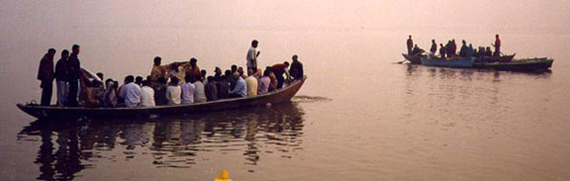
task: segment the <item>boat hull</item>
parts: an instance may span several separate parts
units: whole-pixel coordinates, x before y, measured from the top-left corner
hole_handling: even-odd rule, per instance
[[[422,58],[421,61],[422,65],[430,66],[443,67],[449,67],[468,68],[473,67],[473,62],[474,64],[475,58],[473,57],[456,57],[447,59],[438,59],[434,57],[432,58]]]
[[[198,103],[182,105],[170,105],[150,107],[144,107],[128,108],[124,107],[116,108],[95,108],[73,107],[42,106],[34,104],[23,105],[19,104],[17,105],[21,110],[34,117],[39,118],[76,118],[80,117],[99,118],[132,117],[136,117],[152,115],[164,115],[187,114],[205,112],[229,110],[249,107],[264,106],[268,104],[275,104],[290,101],[293,96],[300,90],[306,79],[306,78],[292,82],[291,85],[277,91],[262,95],[250,97],[226,99],[202,103]]]
[[[508,62],[502,62],[484,63],[476,62],[474,65],[475,68],[480,68],[500,70],[519,71],[526,71],[545,70],[550,69],[553,63],[553,59],[543,58],[531,58],[527,59],[523,59],[515,60]]]
[[[409,55],[403,53],[402,55],[406,60],[410,61],[411,64],[421,64],[421,56],[417,56]]]

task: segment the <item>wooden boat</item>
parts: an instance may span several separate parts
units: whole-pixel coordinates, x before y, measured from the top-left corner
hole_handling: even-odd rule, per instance
[[[235,109],[249,107],[264,106],[268,104],[275,104],[283,102],[288,102],[300,89],[306,80],[306,76],[304,79],[294,81],[288,86],[273,92],[267,94],[250,97],[225,99],[200,103],[176,105],[169,105],[150,107],[138,107],[134,108],[120,107],[115,108],[103,107],[97,108],[75,107],[41,106],[37,104],[17,104],[18,108],[30,115],[37,118],[77,118],[81,117],[98,118],[132,117],[154,115],[163,115],[184,114],[217,111]]]
[[[439,58],[432,56],[431,57],[421,58],[421,64],[424,65],[428,66],[447,67],[453,67],[468,68],[473,67],[473,62],[474,64],[475,58],[473,57],[461,57],[443,58]]]
[[[508,62],[512,61],[516,54],[515,52],[515,54],[507,55],[503,55],[499,57],[489,56],[478,57],[475,61],[476,62]]]
[[[421,64],[421,60],[422,56],[420,55],[410,55],[403,53],[402,52],[402,56],[407,60],[410,61],[411,64]]]
[[[553,59],[552,59],[544,57],[542,58],[535,58],[517,59],[507,62],[494,62],[490,63],[476,62],[474,64],[474,68],[482,68],[499,70],[520,71],[525,71],[546,70],[552,67]]]

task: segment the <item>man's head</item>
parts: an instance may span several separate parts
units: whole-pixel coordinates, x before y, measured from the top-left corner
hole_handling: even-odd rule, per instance
[[[205,69],[202,69],[200,72],[201,76],[204,77],[206,76],[207,72]]]
[[[238,75],[240,75],[240,76],[244,74],[243,68],[241,67],[240,66],[237,70]]]
[[[171,80],[171,85],[178,85],[179,81],[180,80],[176,77],[172,77]]]
[[[252,76],[254,73],[253,69],[248,69],[248,76]]]
[[[232,73],[237,71],[237,64],[236,66],[235,64],[231,66],[231,71]]]
[[[80,50],[80,46],[78,44],[74,44],[72,47],[72,53],[75,54],[79,54]]]
[[[47,51],[48,55],[53,56],[55,55],[56,51],[54,48],[52,48],[48,49],[48,53]]]
[[[154,65],[156,66],[160,66],[161,62],[161,57],[160,56],[156,56],[154,59]]]
[[[435,39],[432,39],[432,43],[436,44],[435,43]]]
[[[125,84],[127,84],[133,82],[134,82],[134,76],[133,75],[129,75],[127,76],[126,76],[124,80]]]
[[[297,55],[293,55],[292,58],[292,59],[294,62],[298,61],[298,56]]]
[[[150,82],[147,80],[143,80],[142,85],[145,86],[150,86]]]
[[[214,69],[215,74],[221,74],[222,72],[220,68],[219,67],[215,67],[215,71]]]
[[[496,34],[496,38],[499,38],[499,34]]]
[[[61,54],[61,57],[65,59],[66,58],[69,56],[69,51],[66,49],[64,49]]]
[[[105,83],[106,87],[108,87],[108,88],[112,86],[113,82],[114,82],[112,78],[111,80],[110,78],[106,80]]]
[[[287,66],[285,67],[289,67],[289,65],[290,65],[288,61],[286,61],[283,63]]]
[[[193,58],[190,59],[190,65],[193,67],[195,67],[197,62],[197,59],[193,57]]]
[[[252,47],[257,48],[258,44],[258,41],[254,39],[251,43]]]
[[[465,45],[466,45],[466,41],[464,40],[462,40],[462,44]]]
[[[413,38],[411,37],[413,36],[409,35],[409,39]]]
[[[141,76],[137,76],[135,82],[137,84],[142,84],[143,80],[143,77]]]

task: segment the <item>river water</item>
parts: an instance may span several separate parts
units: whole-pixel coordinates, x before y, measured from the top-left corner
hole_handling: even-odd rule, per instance
[[[16,32],[3,31],[0,78],[4,83],[0,90],[0,112],[2,123],[0,130],[0,179],[8,180],[213,180],[221,170],[228,170],[233,180],[510,180],[570,180],[570,114],[566,107],[570,102],[570,68],[568,48],[569,35],[549,31],[528,32],[524,29],[506,29],[501,33],[504,53],[516,53],[518,58],[547,56],[555,59],[552,71],[527,73],[487,70],[440,68],[395,63],[401,61],[408,32],[362,27],[338,28],[272,28],[252,30],[232,27],[195,27],[127,25],[99,26],[79,24],[70,35],[60,28],[42,31],[26,29]],[[149,119],[68,120],[38,121],[17,109],[16,104],[40,98],[39,82],[34,79],[39,59],[50,46],[59,51],[77,42],[83,48],[80,57],[83,67],[118,80],[129,74],[146,75],[150,70],[153,56],[160,55],[165,63],[197,57],[199,67],[211,72],[216,65],[226,69],[232,64],[245,65],[245,52],[253,38],[260,40],[260,64],[264,66],[288,60],[297,53],[308,77],[306,83],[290,103],[257,108],[188,115],[163,116]],[[440,42],[454,38],[458,41],[465,39],[477,46],[487,46],[494,41],[494,32],[418,31],[412,34],[420,46],[427,47],[432,38]]]

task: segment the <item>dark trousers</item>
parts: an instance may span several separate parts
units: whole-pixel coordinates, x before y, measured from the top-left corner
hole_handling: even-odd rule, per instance
[[[52,94],[53,88],[53,80],[49,81],[46,80],[41,82],[42,93],[41,100],[41,105],[44,106],[49,106],[51,101]]]
[[[78,85],[78,80],[71,80],[69,83],[69,90],[68,97],[68,101],[67,101],[69,106],[78,106],[77,98],[78,94],[78,89],[79,83]]]
[[[284,79],[283,75],[278,75],[276,76],[277,82],[277,89],[278,89],[282,88],[284,81]]]

